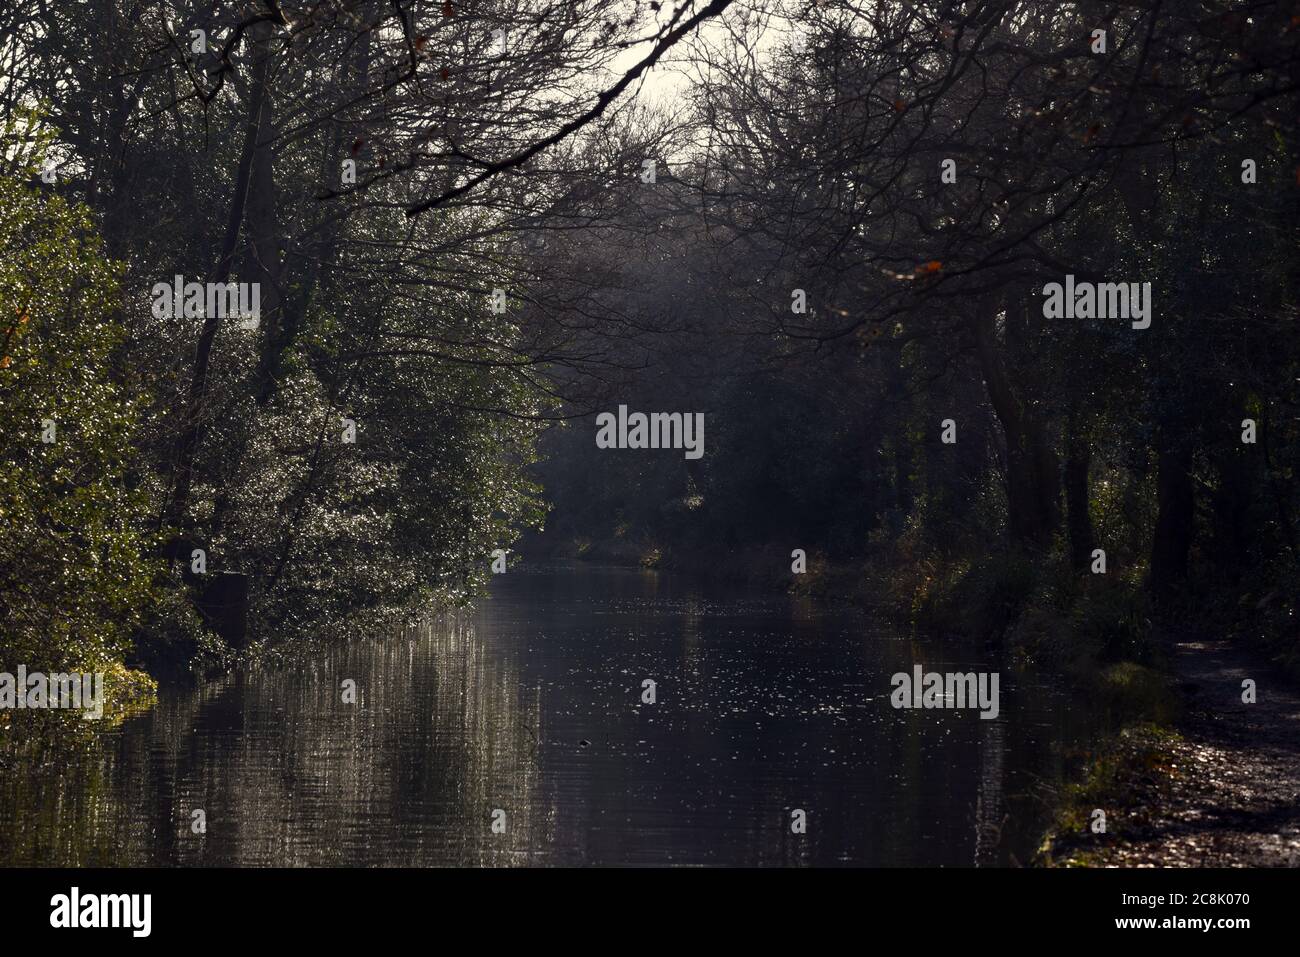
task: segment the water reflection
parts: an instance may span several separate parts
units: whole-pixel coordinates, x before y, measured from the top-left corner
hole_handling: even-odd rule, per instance
[[[932,670],[991,670],[982,651],[901,638],[866,615],[699,587],[667,575],[625,570],[560,567],[507,574],[477,612],[440,618],[383,641],[338,647],[304,661],[163,692],[158,705],[83,747],[21,753],[9,742],[0,787],[0,854],[11,864],[363,865],[666,864],[998,864],[1029,851],[1034,822],[1020,796],[1055,767],[1056,742],[1069,734],[1068,710],[1053,690],[1003,672],[1001,717],[981,722],[975,712],[892,710],[889,677],[919,661]],[[806,811],[807,834],[791,833],[791,811]],[[356,681],[357,705],[342,703],[343,680]],[[656,704],[641,703],[642,681],[656,681]],[[193,811],[206,813],[207,834],[193,834]],[[491,813],[505,811],[505,834],[491,832]]]
[[[443,619],[380,643],[339,647],[299,667],[268,669],[209,682],[193,692],[163,694],[153,712],[130,720],[91,749],[73,751],[43,774],[6,773],[0,799],[0,844],[9,863],[96,865],[170,863],[190,865],[412,865],[438,861],[501,866],[525,858],[539,838],[532,825],[545,814],[508,814],[506,834],[483,839],[492,808],[537,808],[537,751],[538,697],[521,695],[513,661],[489,653],[470,620]],[[356,681],[357,705],[343,704],[343,680]],[[206,834],[194,834],[196,809],[206,816]]]

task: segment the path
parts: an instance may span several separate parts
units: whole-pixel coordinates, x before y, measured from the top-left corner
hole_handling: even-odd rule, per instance
[[[1264,659],[1225,641],[1189,640],[1177,645],[1173,663],[1187,697],[1188,709],[1177,729],[1183,740],[1161,747],[1150,767],[1133,768],[1125,781],[1126,807],[1115,811],[1117,842],[1088,856],[1091,863],[1109,866],[1300,866],[1300,697]],[[1256,704],[1242,703],[1242,681],[1248,677],[1256,682]]]

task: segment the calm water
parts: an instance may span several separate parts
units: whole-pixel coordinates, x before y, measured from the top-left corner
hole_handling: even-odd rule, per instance
[[[1058,692],[1002,670],[1000,718],[981,721],[974,710],[897,711],[889,706],[890,676],[917,663],[938,671],[997,670],[982,649],[908,638],[862,612],[827,611],[784,597],[755,598],[660,573],[575,566],[510,571],[478,609],[374,642],[345,644],[301,662],[161,692],[158,705],[39,769],[10,765],[0,777],[0,860],[7,864],[186,865],[996,865],[1032,851],[1035,803],[1025,798],[1057,774],[1061,743],[1071,739],[1069,708]],[[807,834],[791,834],[792,810],[807,812]],[[358,704],[341,703],[343,680],[356,681]],[[192,834],[193,810],[206,812],[207,834]],[[641,703],[644,679],[656,681],[656,704]],[[505,811],[505,833],[492,833],[493,810]]]

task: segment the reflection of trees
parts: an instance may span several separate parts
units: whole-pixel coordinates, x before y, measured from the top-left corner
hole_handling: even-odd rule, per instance
[[[0,850],[11,863],[129,864],[134,863],[331,865],[343,863],[505,865],[530,860],[567,864],[1003,864],[1032,855],[1042,811],[1029,797],[1061,773],[1061,745],[1084,730],[1087,715],[1033,675],[1003,671],[999,720],[983,722],[974,711],[892,709],[889,676],[918,662],[937,671],[995,668],[979,648],[957,649],[941,635],[898,640],[885,624],[847,614],[792,615],[780,601],[751,603],[684,586],[671,576],[625,572],[510,581],[480,616],[432,621],[379,642],[334,646],[294,665],[279,664],[164,696],[152,714],[130,720],[93,747],[0,751]],[[490,810],[499,807],[509,814],[506,835],[490,834]],[[659,681],[656,705],[639,702],[643,677]],[[190,833],[190,811],[207,811],[208,835]],[[360,703],[342,704],[340,682],[355,679]],[[790,811],[808,812],[807,834],[790,833]]]
[[[998,863],[999,841],[1001,833],[1003,806],[1005,732],[1003,724],[997,721],[989,721],[980,723],[979,730],[980,767],[978,795],[976,806],[976,822],[974,862],[977,866]]]
[[[0,845],[10,863],[109,864],[145,863],[297,865],[450,863],[506,865],[546,839],[533,828],[547,816],[533,805],[538,773],[534,730],[538,725],[538,700],[519,695],[517,670],[508,658],[487,655],[470,624],[452,619],[429,622],[376,645],[338,645],[315,660],[220,678],[189,693],[165,697],[154,712],[40,770],[23,759],[31,773],[8,773],[0,790]],[[343,705],[339,686],[346,677],[357,681],[358,704]],[[489,831],[492,808],[505,809],[509,826],[503,836]],[[207,813],[207,835],[191,833],[191,812],[200,807]]]
[[[37,722],[23,728],[11,727],[0,741],[0,857],[7,866],[36,866],[66,863],[92,863],[111,859],[113,843],[110,835],[96,833],[93,824],[105,785],[103,767],[86,757],[96,751],[97,739],[51,722]]]

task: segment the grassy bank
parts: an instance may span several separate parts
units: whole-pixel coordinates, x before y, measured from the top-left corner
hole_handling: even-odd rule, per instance
[[[89,721],[83,712],[75,709],[24,709],[8,708],[0,710],[0,774],[16,766],[28,770],[61,754],[63,749],[83,746],[107,727],[116,726],[130,716],[153,706],[156,702],[158,683],[145,672],[128,668],[118,662],[96,668],[103,676],[102,715]]]
[[[1162,624],[1137,574],[1076,574],[1062,555],[1032,555],[1009,549],[977,561],[926,560],[897,566],[899,570],[889,581],[890,604],[917,626],[943,634],[981,636],[999,648],[1009,664],[1051,675],[1079,690],[1090,704],[1088,745],[1068,755],[1064,780],[1044,786],[1046,830],[1035,865],[1088,865],[1094,827],[1102,826],[1094,811],[1108,809],[1110,835],[1128,815],[1114,813],[1149,795],[1160,769],[1167,764],[1183,702],[1169,659],[1168,621]]]
[[[1103,737],[1090,753],[1076,777],[1053,791],[1052,820],[1033,863],[1044,867],[1083,867],[1104,865],[1103,846],[1124,840],[1133,820],[1140,819],[1140,809],[1165,800],[1178,783],[1174,750],[1181,738],[1172,728],[1154,723],[1138,723]]]

